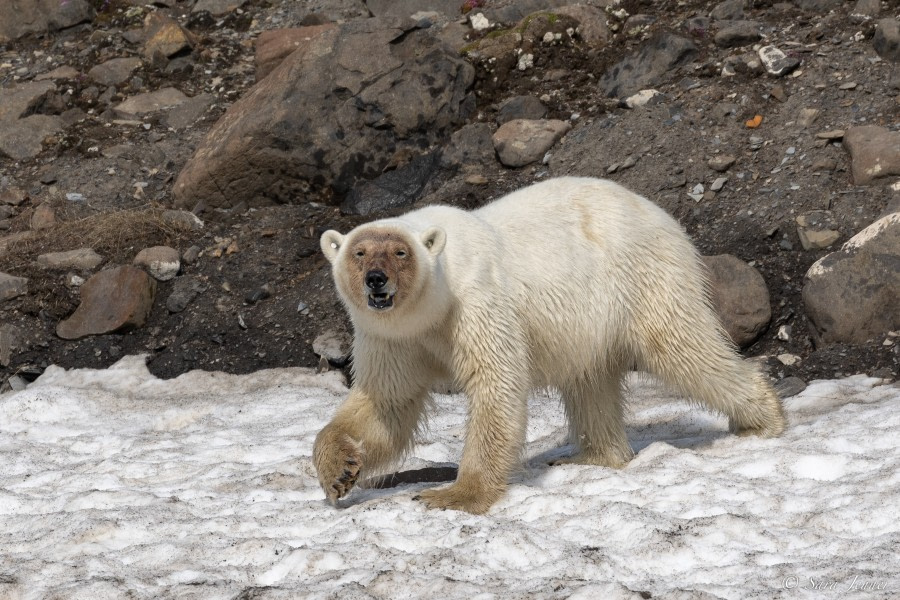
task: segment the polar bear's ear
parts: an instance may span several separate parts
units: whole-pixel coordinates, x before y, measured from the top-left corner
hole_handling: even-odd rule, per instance
[[[324,254],[329,261],[333,263],[337,256],[339,250],[344,241],[345,237],[342,234],[335,230],[328,230],[320,237],[320,246]]]
[[[423,232],[420,239],[422,243],[429,251],[432,255],[436,256],[440,254],[444,248],[446,241],[446,234],[444,230],[438,227],[432,227]]]

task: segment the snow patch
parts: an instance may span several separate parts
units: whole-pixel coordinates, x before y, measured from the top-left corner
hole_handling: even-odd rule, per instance
[[[821,590],[840,591],[842,598],[888,597],[900,590],[900,565],[896,560],[900,526],[892,509],[900,503],[900,388],[866,376],[815,382],[785,403],[790,425],[784,436],[775,440],[731,436],[724,418],[696,410],[646,379],[631,380],[628,435],[637,457],[622,470],[574,465],[547,468],[543,458],[558,454],[567,432],[558,396],[543,391],[529,400],[528,463],[513,478],[507,495],[484,516],[429,510],[411,498],[431,484],[357,490],[336,509],[325,503],[310,457],[315,436],[347,394],[339,376],[300,369],[275,369],[243,376],[195,372],[164,382],[149,375],[142,357],[128,357],[107,370],[64,370],[52,367],[26,390],[0,396],[0,597],[177,598],[293,597],[588,598],[691,597],[718,598],[822,596]],[[405,464],[408,469],[459,460],[463,444],[466,401],[458,396],[437,396],[428,431]]]

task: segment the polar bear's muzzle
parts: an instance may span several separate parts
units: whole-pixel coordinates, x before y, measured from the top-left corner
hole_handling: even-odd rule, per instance
[[[390,289],[394,287],[389,284],[389,277],[381,269],[374,269],[367,272],[365,278],[365,285],[368,291],[368,306],[376,310],[386,310],[393,307],[393,302],[395,290]]]
[[[368,293],[368,306],[376,310],[385,310],[393,307],[394,294],[390,294],[386,292],[379,293]]]

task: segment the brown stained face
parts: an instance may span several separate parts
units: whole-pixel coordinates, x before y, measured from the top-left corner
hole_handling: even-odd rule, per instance
[[[408,296],[417,284],[418,266],[411,245],[400,235],[389,231],[369,230],[355,236],[349,248],[346,261],[350,287],[354,291],[358,290],[360,303],[378,311],[388,310]],[[387,278],[383,287],[376,291],[367,286],[367,275],[376,272],[382,273]]]

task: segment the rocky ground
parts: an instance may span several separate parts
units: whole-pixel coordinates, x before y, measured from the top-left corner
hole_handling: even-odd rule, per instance
[[[900,371],[900,83],[900,9],[894,2],[830,0],[626,1],[493,0],[449,2],[433,0],[160,0],[152,4],[122,0],[35,0],[34,13],[0,14],[0,357],[3,386],[20,387],[49,366],[106,366],[126,354],[147,353],[152,372],[167,378],[195,368],[240,373],[274,366],[345,366],[349,329],[317,242],[324,229],[348,230],[358,223],[436,201],[472,208],[535,180],[569,174],[609,177],[661,204],[683,224],[704,255],[731,255],[708,260],[716,302],[730,332],[748,356],[764,356],[772,377],[809,379],[865,372],[895,379]]]

